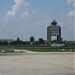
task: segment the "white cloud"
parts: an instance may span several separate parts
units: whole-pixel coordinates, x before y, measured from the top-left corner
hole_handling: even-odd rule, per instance
[[[75,10],[73,10],[69,12],[68,15],[70,17],[72,17],[73,16],[74,18],[75,14]]]
[[[2,20],[0,20],[1,21],[0,24],[0,35],[1,33],[0,39],[1,37],[4,38],[13,38],[20,37],[22,39],[27,40],[31,37],[29,36],[33,36],[37,39],[41,37],[42,38],[47,39],[47,26],[51,24],[49,23],[55,18],[53,18],[50,16],[46,17],[42,17],[42,15],[40,16],[41,15],[36,15],[35,11],[32,9],[31,8],[29,3],[27,2],[25,1],[27,0],[14,0],[14,4],[11,9],[11,10],[8,11],[6,18],[5,18]],[[68,39],[74,39],[72,38],[73,34],[73,27],[74,29],[73,22],[73,18],[71,17],[71,18],[69,17],[68,19],[68,16],[64,16],[59,22],[58,24],[62,27],[62,37],[65,39],[67,39],[68,36],[71,35]],[[68,14],[70,16],[72,16],[73,16],[73,11]]]
[[[7,16],[12,16],[25,17],[29,17],[33,12],[34,14],[34,10],[31,9],[29,3],[26,2],[26,0],[14,0],[14,5],[13,5],[11,10],[8,11]]]
[[[14,38],[19,37],[24,40],[27,40],[31,37],[29,36],[33,36],[37,39],[36,40],[41,37],[45,39],[46,39],[47,35],[46,37],[46,28],[50,22],[49,23],[50,19],[47,17],[42,17],[42,14],[41,16],[37,15],[33,9],[31,8],[29,3],[27,2],[25,1],[27,0],[14,0],[14,5],[12,7],[10,11],[9,10],[6,16],[2,21],[1,25],[0,26],[1,30],[0,28],[0,34],[3,33],[0,38],[2,37],[3,38],[7,37],[8,38]],[[41,35],[40,33],[41,31]]]
[[[19,4],[25,0],[15,0],[13,1],[17,4]]]
[[[74,6],[75,8],[74,3],[75,5],[75,0],[67,0],[68,8],[71,7],[71,11],[70,9],[67,14],[62,14],[64,15],[60,17],[59,25],[60,24],[62,28],[62,37],[63,35],[66,40],[70,39],[71,40],[75,40],[74,36],[75,34],[75,30],[74,32],[75,28],[74,30],[75,25],[74,27],[74,21],[75,11]]]
[[[72,7],[73,10],[69,11],[67,15],[70,17],[74,17],[75,15],[75,8],[74,10],[75,6],[75,0],[67,0],[67,4],[71,7]]]
[[[70,6],[75,6],[75,0],[67,0],[67,4]]]
[[[60,27],[61,25],[62,31],[62,38],[64,39],[65,37],[65,40],[72,40],[73,42],[74,38],[74,33],[75,35],[74,30],[74,18],[72,17],[67,16],[67,14],[62,16],[61,15],[59,22]]]
[[[74,19],[75,15],[75,0],[67,0],[68,5],[74,9],[70,11],[69,11],[67,15],[69,17],[67,18],[71,20],[68,21],[68,25],[69,24],[71,29],[70,32],[72,32],[74,40],[75,40],[75,17]],[[72,25],[72,26],[71,27],[71,25]]]

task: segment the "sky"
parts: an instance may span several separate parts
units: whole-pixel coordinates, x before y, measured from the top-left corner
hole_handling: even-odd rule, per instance
[[[59,26],[61,26],[62,30],[62,36],[63,40],[75,40],[74,32],[75,28],[74,24],[75,8],[74,10],[75,4],[75,0],[0,0],[0,39],[16,39],[18,37],[23,40],[28,41],[32,35],[33,37],[34,35],[35,40],[39,40],[37,39],[42,38],[45,40],[47,40],[47,27],[49,26],[53,19],[57,19],[55,20],[57,21]]]

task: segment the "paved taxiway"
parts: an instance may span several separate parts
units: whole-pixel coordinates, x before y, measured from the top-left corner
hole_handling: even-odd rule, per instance
[[[75,65],[73,64],[75,63],[74,60],[75,62],[74,57],[75,53],[25,53],[23,54],[19,54],[21,55],[17,54],[18,55],[13,54],[0,54],[0,75],[75,75],[74,70]]]

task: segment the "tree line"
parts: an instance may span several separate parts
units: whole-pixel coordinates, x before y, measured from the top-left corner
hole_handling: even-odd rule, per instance
[[[38,42],[37,40],[36,42],[33,36],[31,36],[30,39],[30,41],[23,41],[19,39],[21,38],[17,37],[17,39],[15,41],[9,42],[7,40],[3,41],[0,41],[0,45],[34,45],[45,44],[45,40],[44,42],[43,38],[39,38]]]

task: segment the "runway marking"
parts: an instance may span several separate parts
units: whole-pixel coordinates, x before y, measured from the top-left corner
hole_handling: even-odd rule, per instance
[[[61,67],[66,68],[73,69],[75,69],[70,67],[59,65],[60,64],[49,63],[47,64],[49,64]]]
[[[75,69],[70,67],[59,65],[60,64],[49,63],[47,64],[49,64],[61,67],[71,69]],[[12,59],[13,62],[25,63],[29,63],[29,62],[22,62],[16,59]],[[30,63],[34,63],[35,62],[31,62]],[[44,64],[46,64],[45,62]],[[43,64],[43,63],[42,62],[42,64]]]
[[[32,62],[22,62],[16,59],[12,59],[13,62],[24,63],[34,63]]]

